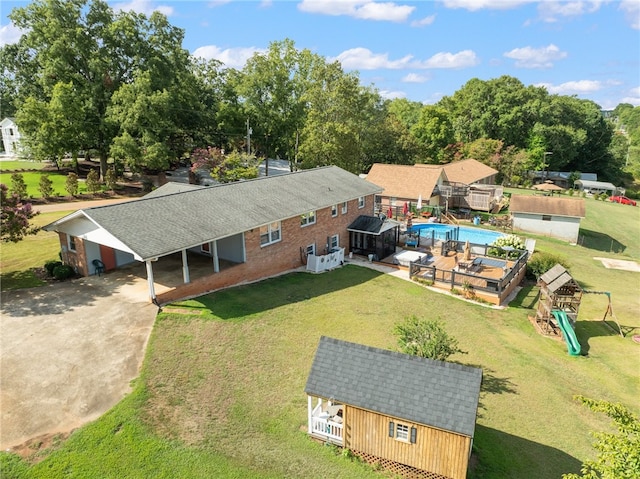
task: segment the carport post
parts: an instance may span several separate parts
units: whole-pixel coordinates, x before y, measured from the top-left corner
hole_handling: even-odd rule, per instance
[[[185,249],[186,250],[182,250],[183,280],[185,284],[189,283],[190,281],[189,269],[188,265],[187,256],[187,250]]]
[[[154,280],[152,267],[151,260],[148,260],[144,263],[146,264],[147,278],[150,298],[152,302],[156,300],[156,297],[154,287]]]
[[[215,273],[219,273],[220,270],[219,263],[217,248],[217,241],[213,241],[212,244],[213,248],[212,249],[213,262],[214,270]]]

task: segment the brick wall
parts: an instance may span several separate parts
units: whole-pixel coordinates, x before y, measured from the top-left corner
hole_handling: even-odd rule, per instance
[[[260,246],[260,231],[258,227],[245,233],[246,262],[223,270],[207,277],[198,279],[157,296],[158,303],[163,304],[184,298],[191,297],[232,286],[275,276],[303,266],[304,251],[308,245],[315,243],[317,254],[323,254],[328,236],[339,235],[340,247],[349,248],[349,238],[347,228],[359,215],[373,215],[373,196],[367,196],[363,208],[358,208],[358,200],[348,202],[346,215],[342,213],[342,204],[338,205],[338,213],[336,217],[332,217],[331,208],[316,211],[316,223],[302,227],[298,216],[281,222],[281,241],[264,247]]]
[[[68,248],[68,235],[64,233],[58,233],[61,250],[61,256],[62,262],[71,266],[72,266],[77,273],[83,276],[88,276],[89,272],[87,262],[84,242],[81,238],[75,237],[75,247],[76,251],[70,251]]]

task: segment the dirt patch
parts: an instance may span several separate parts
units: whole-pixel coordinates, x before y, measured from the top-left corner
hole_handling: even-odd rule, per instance
[[[628,271],[635,272],[640,272],[640,264],[634,261],[613,259],[609,258],[597,257],[592,258],[595,260],[601,261],[605,268],[610,269],[615,269]]]
[[[19,445],[8,449],[9,452],[16,454],[31,464],[37,463],[44,459],[50,454],[60,447],[73,432],[74,431],[62,433],[51,433],[42,435],[31,439]]]

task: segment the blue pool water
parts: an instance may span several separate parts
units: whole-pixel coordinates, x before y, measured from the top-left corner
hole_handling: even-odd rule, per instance
[[[469,241],[470,243],[487,245],[491,244],[498,238],[505,235],[501,233],[477,228],[469,228],[461,226],[455,226],[446,224],[429,223],[413,225],[409,232],[419,232],[420,237],[429,238],[433,237],[438,240],[444,240],[451,239],[461,241]]]

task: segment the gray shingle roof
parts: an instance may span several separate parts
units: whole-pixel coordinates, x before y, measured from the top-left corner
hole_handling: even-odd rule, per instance
[[[143,260],[158,257],[214,240],[241,233],[251,229],[368,195],[379,193],[381,188],[334,165],[282,175],[272,176],[196,189],[158,196],[151,195],[134,201],[82,210],[85,216],[117,238]],[[66,217],[45,227],[49,230],[57,230],[65,221]]]
[[[452,363],[432,360],[348,342],[323,336],[320,340],[304,392],[317,397],[331,398],[335,401],[416,423],[427,425],[473,437],[482,375],[482,369]]]

